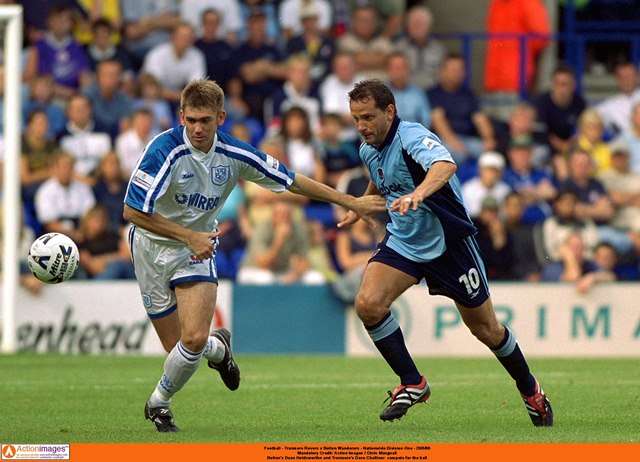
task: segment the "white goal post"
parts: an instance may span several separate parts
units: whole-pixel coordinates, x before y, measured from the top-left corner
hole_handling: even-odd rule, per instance
[[[23,9],[18,5],[0,6],[0,18],[6,25],[4,32],[4,142],[5,149],[4,156],[3,189],[2,205],[3,221],[2,277],[2,315],[1,319],[2,329],[2,339],[0,350],[4,353],[12,353],[16,351],[16,332],[15,323],[16,297],[19,279],[19,264],[18,247],[19,243],[21,204],[19,177],[19,160],[21,148],[20,130],[22,117],[21,108],[21,84],[22,70],[21,62]]]

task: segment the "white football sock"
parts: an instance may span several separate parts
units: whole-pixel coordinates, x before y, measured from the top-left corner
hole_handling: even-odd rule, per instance
[[[149,399],[149,407],[169,406],[171,397],[183,387],[198,368],[202,354],[204,350],[196,353],[189,350],[179,341],[167,356],[164,365],[164,372],[154,391]]]
[[[203,355],[206,359],[211,361],[215,364],[220,363],[224,358],[225,353],[226,349],[224,344],[217,338],[213,336],[209,336],[208,341],[203,351]]]

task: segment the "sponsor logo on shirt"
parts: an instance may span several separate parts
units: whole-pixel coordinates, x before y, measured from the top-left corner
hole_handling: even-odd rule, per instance
[[[204,211],[208,211],[213,209],[217,207],[219,203],[220,197],[209,197],[197,192],[195,193],[187,194],[179,193],[175,194],[174,198],[176,203],[188,207],[193,207]]]
[[[193,172],[183,172],[181,178],[183,179],[187,179],[195,177]]]
[[[132,183],[140,187],[145,190],[148,190],[152,185],[155,178],[152,176],[141,170],[137,170],[133,176]]]

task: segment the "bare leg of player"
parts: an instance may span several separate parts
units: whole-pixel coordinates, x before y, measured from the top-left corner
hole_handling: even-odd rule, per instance
[[[366,269],[360,289],[356,299],[356,311],[375,345],[394,372],[399,376],[401,384],[390,394],[391,402],[381,413],[380,418],[385,421],[401,418],[411,406],[419,402],[423,402],[428,399],[430,391],[425,379],[417,369],[406,347],[400,326],[390,310],[391,304],[405,291],[417,282],[416,278],[386,264],[375,262],[370,262]]]
[[[195,282],[177,286],[175,290],[178,308],[176,312],[168,316],[164,321],[160,320],[154,324],[163,344],[166,349],[174,343],[165,360],[163,374],[147,403],[145,407],[145,417],[154,422],[159,432],[173,432],[178,431],[169,408],[171,397],[183,387],[197,369],[209,337],[209,329],[214,311],[217,288],[217,284],[206,282]],[[175,341],[179,334],[179,341]]]
[[[528,365],[514,335],[507,326],[501,325],[496,318],[491,299],[487,298],[483,304],[477,307],[469,308],[456,303],[458,309],[464,322],[475,337],[490,348],[500,362],[514,380],[524,402],[526,408],[534,425],[539,426],[551,426],[553,422],[553,413],[550,403],[536,379],[531,373]]]

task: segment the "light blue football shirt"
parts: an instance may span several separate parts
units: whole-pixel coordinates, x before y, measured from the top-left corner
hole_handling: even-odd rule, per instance
[[[362,142],[359,153],[363,162],[369,170],[371,180],[386,199],[388,208],[395,199],[412,192],[424,179],[433,162],[444,161],[454,163],[452,156],[442,144],[437,136],[420,124],[403,121],[396,117],[383,144],[379,148]],[[410,210],[404,217],[398,212],[389,212],[391,220],[387,225],[388,238],[386,245],[408,259],[417,262],[429,262],[442,255],[446,248],[446,242],[461,239],[475,233],[476,229],[464,207],[460,183],[454,174],[446,185],[424,201],[416,211]]]

